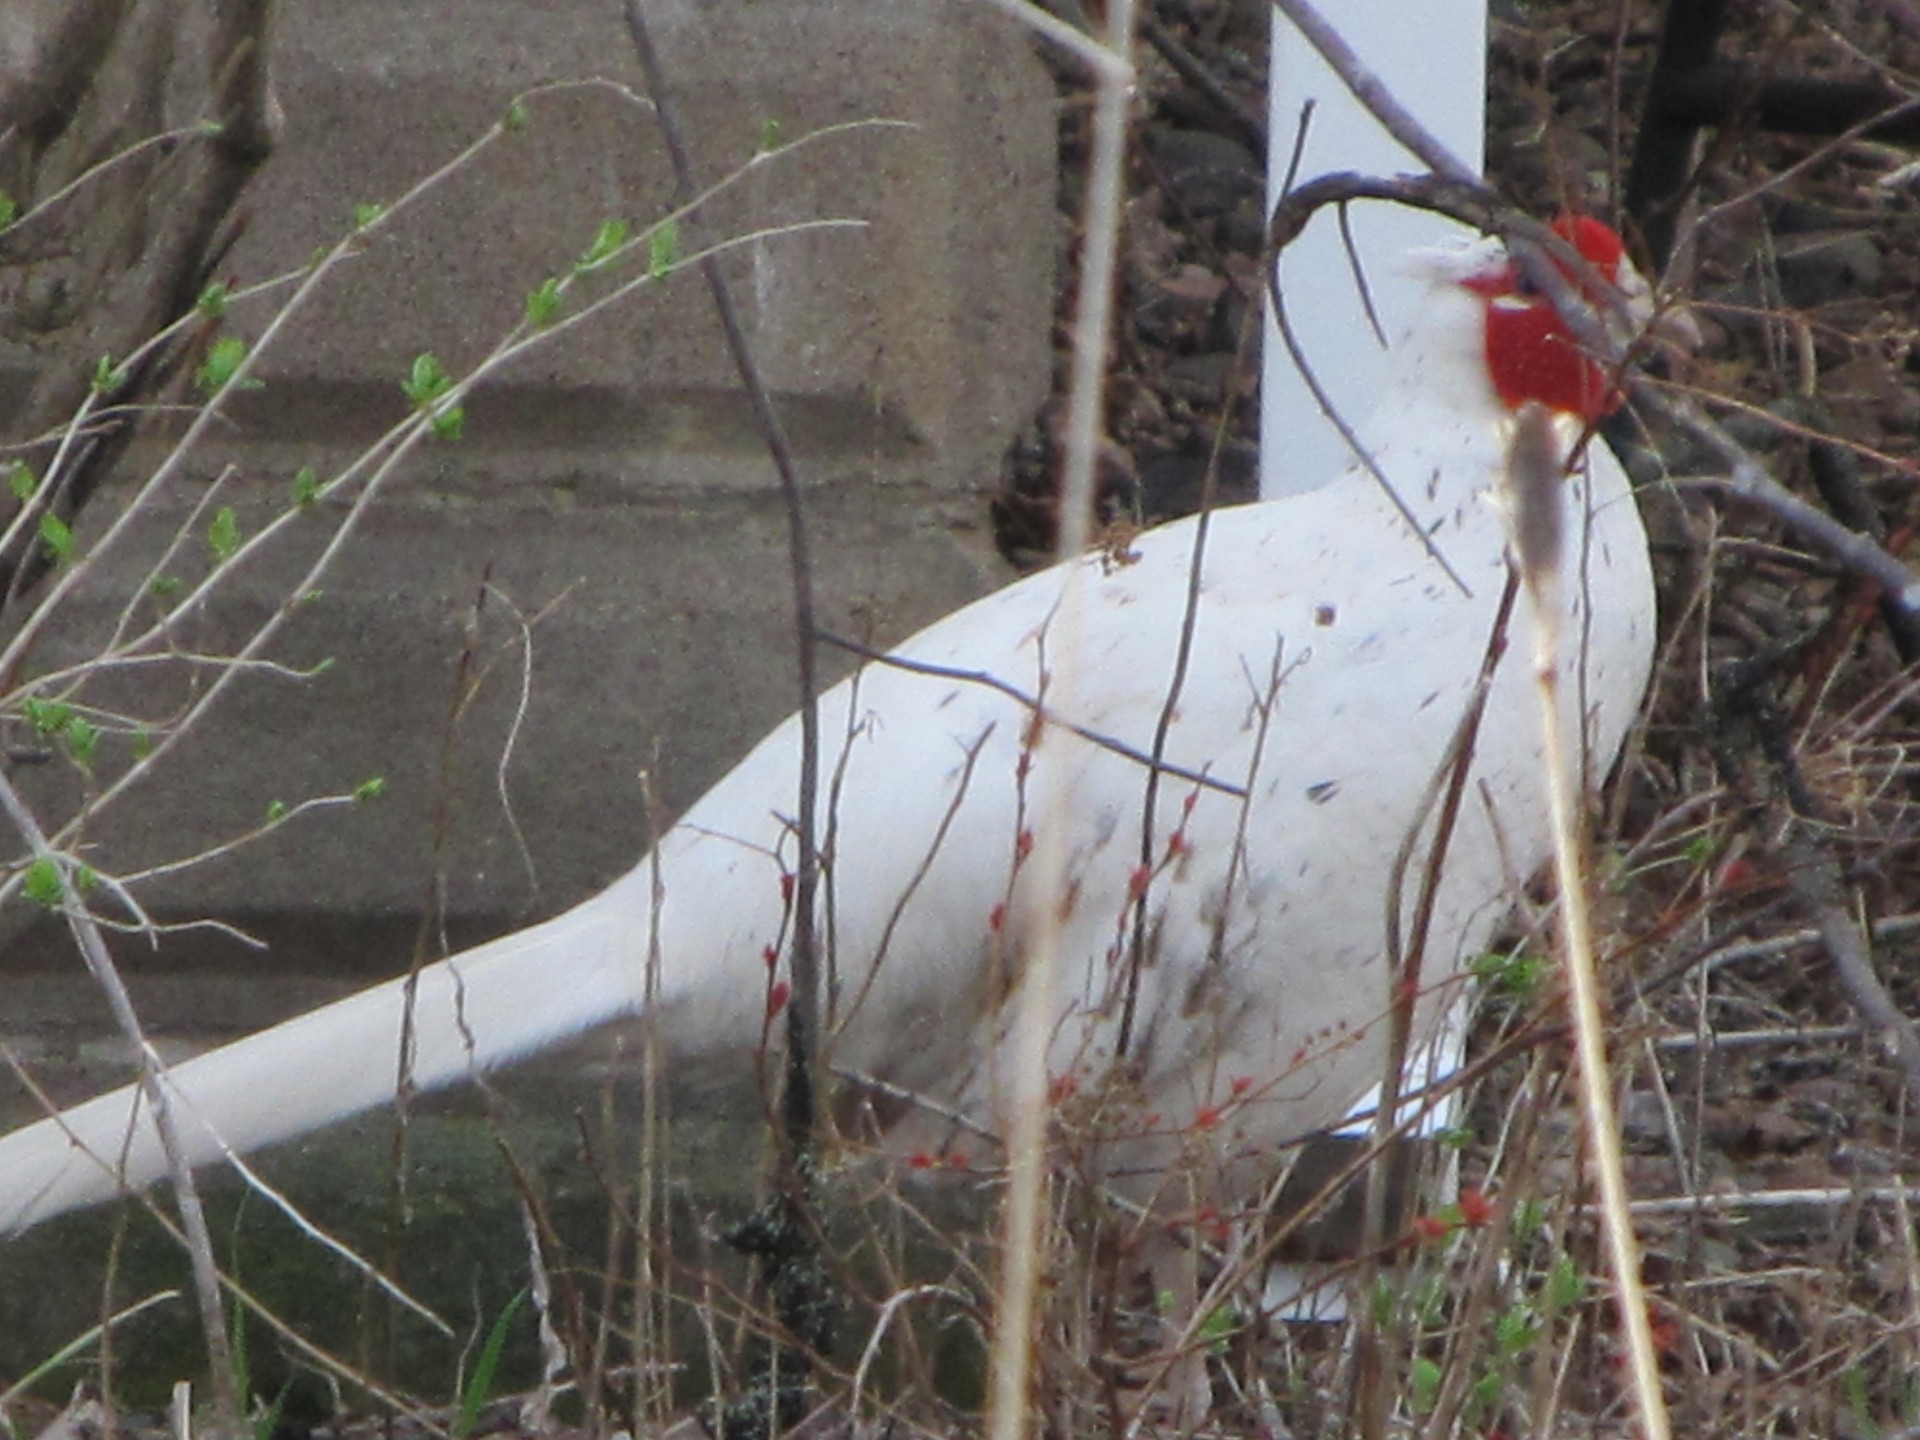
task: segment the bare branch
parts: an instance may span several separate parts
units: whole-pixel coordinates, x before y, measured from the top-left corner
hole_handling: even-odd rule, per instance
[[[1275,7],[1306,38],[1346,87],[1392,137],[1429,167],[1437,177],[1470,186],[1480,186],[1480,177],[1402,106],[1388,88],[1365,66],[1341,35],[1307,0],[1274,0]]]
[[[1319,177],[1284,195],[1270,223],[1269,287],[1277,296],[1279,254],[1320,208],[1354,199],[1380,199],[1442,214],[1490,234],[1506,236],[1531,279],[1553,297],[1580,345],[1621,372],[1633,353],[1613,338],[1569,285],[1559,266],[1583,263],[1543,224],[1507,205],[1483,185],[1434,176],[1369,177],[1342,172]],[[1871,537],[1853,530],[1782,486],[1752,453],[1694,405],[1673,396],[1653,381],[1627,377],[1625,382],[1636,407],[1698,440],[1726,465],[1725,477],[1703,479],[1763,508],[1845,568],[1880,583],[1891,602],[1909,612],[1920,613],[1920,578]]]
[[[1788,872],[1794,889],[1813,916],[1825,950],[1844,991],[1869,1032],[1879,1040],[1902,1070],[1911,1102],[1920,1105],[1920,1032],[1894,1001],[1873,964],[1865,935],[1845,905],[1845,885],[1837,859],[1806,822],[1797,819],[1787,848],[1793,860]]]
[[[1208,774],[1162,760],[1106,734],[1067,720],[1035,697],[999,677],[980,671],[965,670],[881,651],[824,630],[818,636],[824,642],[869,661],[908,672],[984,686],[1017,702],[1032,714],[1085,740],[1133,761],[1148,771],[1167,774],[1242,801],[1248,796],[1243,788]]]
[[[792,948],[790,956],[791,1000],[787,1011],[790,1049],[786,1102],[789,1145],[797,1152],[807,1147],[814,1125],[820,967],[817,952],[816,906],[820,871],[817,816],[819,759],[814,572],[797,462],[752,350],[729,287],[715,257],[708,254],[700,262],[732,358],[777,471],[787,518],[802,746],[797,814],[798,862],[795,871]],[[628,28],[654,103],[689,226],[699,222],[698,184],[661,63],[638,0],[628,0],[625,9]]]

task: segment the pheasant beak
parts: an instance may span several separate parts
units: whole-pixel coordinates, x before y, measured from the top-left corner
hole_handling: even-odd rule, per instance
[[[1477,279],[1504,274],[1509,262],[1504,244],[1493,237],[1413,249],[1400,258],[1402,273],[1434,283],[1446,283],[1469,286]]]
[[[1652,286],[1636,267],[1622,263],[1615,282],[1623,303],[1619,318],[1626,322],[1626,332],[1618,337],[1625,341],[1639,338],[1664,354],[1676,357],[1689,357],[1701,348],[1705,339],[1691,307],[1677,301],[1661,304]]]
[[[1660,304],[1652,286],[1636,267],[1623,264],[1616,283],[1624,303],[1624,315],[1628,328],[1628,337],[1643,337],[1662,351],[1690,355],[1702,347],[1703,335],[1691,308],[1680,302]]]
[[[1622,262],[1614,279],[1621,298],[1625,315],[1636,333],[1647,329],[1655,318],[1656,310],[1655,296],[1651,284],[1634,265]]]

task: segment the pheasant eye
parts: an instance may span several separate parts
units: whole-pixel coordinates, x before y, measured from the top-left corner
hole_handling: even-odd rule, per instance
[[[1533,298],[1539,296],[1540,292],[1539,288],[1523,268],[1516,266],[1512,283],[1512,293],[1522,297]]]

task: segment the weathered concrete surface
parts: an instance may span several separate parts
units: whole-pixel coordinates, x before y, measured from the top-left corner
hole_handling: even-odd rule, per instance
[[[157,958],[129,941],[118,946],[166,1044],[219,1040],[407,962],[422,915],[441,903],[455,943],[560,909],[635,863],[649,828],[640,771],[647,770],[668,813],[695,797],[794,703],[785,517],[697,275],[687,270],[501,371],[471,399],[466,438],[410,456],[271,652],[292,667],[333,661],[320,676],[249,675],[159,775],[88,825],[91,863],[115,873],[187,855],[255,826],[269,807],[386,778],[383,798],[306,817],[244,851],[141,888],[159,919],[219,916],[273,942],[262,955],[206,930],[171,937]],[[844,216],[866,227],[754,241],[726,258],[754,345],[801,452],[825,623],[874,642],[891,641],[1005,578],[986,536],[985,499],[1006,444],[1042,401],[1049,381],[1055,125],[1052,86],[1020,35],[985,8],[929,0],[663,0],[650,8],[704,176],[716,179],[752,157],[767,119],[787,137],[877,116],[912,124],[847,134],[763,163],[715,204],[709,236]],[[245,536],[287,511],[296,470],[332,477],[406,412],[398,381],[423,350],[460,375],[519,319],[528,290],[568,268],[610,216],[640,229],[670,208],[670,178],[651,116],[617,85],[637,86],[616,6],[596,0],[315,1],[287,7],[276,68],[287,138],[251,200],[252,228],[225,267],[239,286],[298,269],[369,201],[390,205],[505,112],[510,96],[554,81],[603,74],[616,82],[540,93],[525,102],[529,123],[379,228],[258,357],[265,388],[240,398],[125,546],[109,551],[33,654],[35,667],[75,660],[112,622],[178,525],[195,534],[161,570],[193,582],[209,569],[202,504],[232,505]],[[122,1056],[58,926],[46,922],[7,943],[4,1021],[58,1093],[97,1085]],[[328,502],[223,589],[178,642],[215,654],[274,612],[342,513]],[[133,670],[87,695],[156,718],[185,693],[183,678]],[[485,1142],[469,1145],[487,1179],[450,1181],[467,1206],[512,1204]],[[50,765],[23,775],[52,821],[84,786]],[[21,1334],[10,1310],[0,1370],[27,1363],[67,1333]],[[0,1251],[0,1292],[31,1293],[35,1249]],[[233,328],[260,337],[285,291],[235,306]],[[69,1249],[52,1272],[98,1313]],[[125,494],[95,504],[82,538],[90,546]],[[0,374],[0,437],[21,377]],[[128,475],[144,479],[165,451],[149,442]],[[338,1174],[338,1158],[321,1148],[305,1180]]]
[[[1020,32],[982,8],[931,0],[871,6],[838,0],[676,0],[648,7],[700,175],[711,184],[748,164],[770,122],[789,141],[831,126],[897,123],[849,131],[759,165],[712,203],[709,239],[832,218],[860,221],[866,228],[770,238],[731,255],[727,264],[769,385],[840,425],[847,440],[872,422],[939,452],[927,471],[941,485],[978,484],[977,455],[991,456],[1036,404],[1044,387],[1053,215],[1052,88]],[[235,266],[252,279],[300,264],[363,203],[392,204],[501,117],[512,94],[593,75],[641,89],[617,6],[583,3],[532,7],[490,0],[408,6],[402,23],[387,0],[333,0],[288,11],[282,76],[288,143],[262,182]],[[648,107],[603,85],[529,94],[526,127],[430,189],[392,237],[376,242],[317,314],[277,343],[268,375],[371,383],[387,394],[416,352],[431,348],[451,365],[470,365],[518,316],[526,292],[579,257],[604,219],[622,217],[637,230],[672,210],[673,187],[664,147]],[[594,407],[660,427],[736,424],[738,386],[702,285],[681,283],[512,370],[511,378],[545,390],[610,386]]]
[[[144,892],[163,914],[256,919],[411,913],[423,906],[436,842],[453,917],[505,921],[571,901],[633,863],[646,830],[638,771],[650,768],[669,812],[695,796],[794,702],[785,524],[767,462],[696,274],[686,269],[504,368],[472,400],[467,438],[410,458],[273,653],[292,664],[335,663],[316,680],[250,679],[170,768],[91,827],[103,867],[144,867],[235,834],[279,802],[387,778],[380,803],[303,822],[242,856],[173,878]],[[1053,166],[1052,88],[1019,33],[982,10],[930,1],[872,5],[726,2],[657,4],[653,17],[703,175],[718,178],[752,158],[765,120],[789,137],[874,117],[908,124],[852,131],[762,162],[713,206],[709,236],[837,217],[865,227],[763,239],[727,257],[755,351],[800,447],[827,624],[874,640],[893,640],[1003,578],[986,540],[980,493],[1047,385]],[[258,359],[265,388],[242,398],[129,545],[108,555],[39,656],[77,657],[140,582],[146,555],[206,498],[204,478],[234,467],[221,495],[250,534],[287,507],[291,474],[304,465],[330,477],[406,412],[397,382],[422,350],[462,375],[518,320],[528,290],[567,268],[609,216],[642,227],[671,208],[671,181],[651,114],[617,85],[636,85],[616,7],[580,1],[536,10],[502,0],[408,6],[403,23],[384,0],[291,6],[277,64],[288,135],[251,201],[252,227],[228,267],[241,284],[296,270],[366,202],[392,204],[528,93],[525,124],[403,208],[278,331]],[[328,522],[327,515],[222,590],[193,639],[210,652],[272,613]],[[456,675],[483,581],[491,587],[470,665],[488,668],[484,693],[449,734]],[[523,657],[511,608],[536,615],[525,711],[517,720]],[[286,290],[236,308],[235,328],[262,334]],[[538,91],[549,83],[597,73],[609,83]]]

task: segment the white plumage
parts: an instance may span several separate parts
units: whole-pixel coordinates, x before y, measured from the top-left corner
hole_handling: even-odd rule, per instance
[[[1032,747],[1032,710],[990,686],[873,663],[820,701],[833,988],[821,1000],[833,1070],[886,1083],[874,1108],[904,1151],[938,1148],[957,1114],[991,1132],[1026,937],[1046,904],[1061,914],[1061,980],[1050,1067],[1087,1096],[1113,1071],[1138,1101],[1102,1133],[1102,1167],[1140,1191],[1202,1129],[1219,1153],[1255,1152],[1338,1120],[1382,1070],[1389,1000],[1388,911],[1407,914],[1426,853],[1417,847],[1403,899],[1388,896],[1395,859],[1442,771],[1488,647],[1506,577],[1504,527],[1488,496],[1502,466],[1509,418],[1483,360],[1489,277],[1503,273],[1504,253],[1488,242],[1422,258],[1432,291],[1363,438],[1469,594],[1461,592],[1370,475],[1357,468],[1316,493],[1217,513],[1207,543],[1193,655],[1165,758],[1248,796],[1163,775],[1147,874],[1140,873],[1146,770],[1138,759],[1053,726]],[[640,1010],[656,936],[661,1030],[674,1057],[748,1055],[766,1033],[770,948],[784,943],[800,729],[789,719],[689,810],[658,847],[659,912],[653,858],[574,910],[425,970],[414,1001],[414,1078],[438,1087]],[[1172,677],[1197,524],[1189,519],[1137,537],[1126,557],[1089,556],[1029,577],[951,615],[898,647],[903,658],[992,676],[1030,696],[1066,696],[1064,720],[1146,754]],[[392,1099],[405,992],[396,980],[172,1069],[168,1082],[195,1163],[274,1143]],[[1467,798],[1447,853],[1422,974],[1432,996],[1480,949],[1547,848],[1529,623],[1521,604],[1480,730]],[[1598,443],[1571,485],[1567,571],[1585,672],[1563,692],[1583,704],[1594,774],[1609,765],[1645,691],[1655,633],[1646,540],[1623,474]],[[0,1230],[16,1231],[164,1175],[161,1151],[135,1091],[127,1088],[0,1139]],[[1144,882],[1148,940],[1127,1053],[1117,1064],[1131,900]],[[1051,823],[1066,827],[1066,891],[1032,894],[1023,838]],[[1067,585],[1081,586],[1077,645],[1052,627]]]

